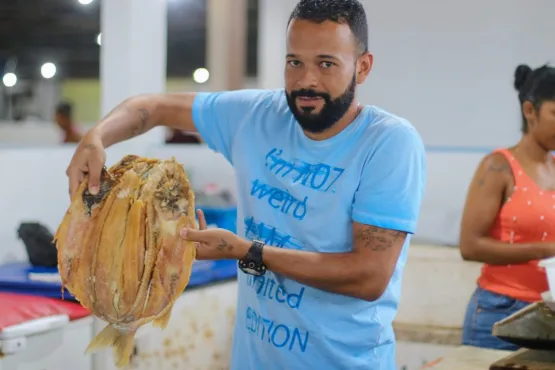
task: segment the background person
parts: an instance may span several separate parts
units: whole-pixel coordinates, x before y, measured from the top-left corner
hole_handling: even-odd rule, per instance
[[[77,126],[74,122],[73,117],[73,108],[71,104],[67,102],[62,102],[57,105],[55,112],[55,121],[58,126],[62,131],[64,136],[63,143],[78,143],[82,137],[77,128]]]
[[[491,335],[493,324],[520,310],[533,302],[541,300],[541,293],[549,290],[545,269],[538,267],[538,260],[555,256],[555,164],[552,152],[555,148],[555,68],[546,66],[533,70],[524,64],[516,68],[514,85],[517,90],[522,111],[522,138],[515,146],[494,151],[482,160],[470,185],[464,210],[460,238],[461,255],[466,260],[484,263],[477,287],[469,302],[463,327],[463,344],[495,349],[516,350],[515,346]]]

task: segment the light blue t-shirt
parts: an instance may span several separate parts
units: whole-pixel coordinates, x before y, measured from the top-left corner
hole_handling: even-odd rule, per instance
[[[235,167],[238,192],[238,234],[248,239],[259,239],[272,246],[324,253],[351,251],[353,246],[352,221],[415,233],[426,177],[425,149],[418,133],[408,121],[373,106],[365,106],[355,121],[337,135],[324,141],[314,141],[305,135],[287,105],[284,90],[241,90],[231,92],[199,93],[194,101],[193,118],[199,132],[210,148],[222,154]],[[383,296],[373,303],[313,288],[269,271],[263,277],[254,277],[238,270],[238,297],[231,365],[231,370],[290,370],[315,369],[336,370],[378,369],[395,370],[395,339],[392,327],[400,295],[402,271],[406,261],[410,236],[405,244],[390,282]]]

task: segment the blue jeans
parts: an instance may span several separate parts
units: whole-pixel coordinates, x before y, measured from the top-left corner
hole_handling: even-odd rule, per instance
[[[485,348],[514,351],[520,349],[516,345],[506,342],[492,335],[492,329],[494,324],[529,305],[530,303],[517,300],[507,296],[491,292],[477,287],[470,300],[465,317],[463,327],[462,344]]]

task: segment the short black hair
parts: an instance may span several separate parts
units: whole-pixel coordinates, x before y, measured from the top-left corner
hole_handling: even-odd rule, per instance
[[[71,103],[67,102],[60,102],[56,107],[56,113],[59,114],[60,114],[66,117],[71,118],[72,116],[73,107]]]
[[[542,104],[546,101],[555,101],[555,68],[546,64],[534,70],[527,65],[521,64],[516,69],[514,75],[514,86],[517,91],[521,107],[524,102],[530,101],[536,109],[539,109]],[[521,130],[523,133],[527,133],[528,127],[524,114],[521,115],[523,120]]]
[[[366,15],[363,5],[357,0],[300,0],[292,12],[287,25],[294,19],[312,21],[310,22],[321,23],[325,21],[330,21],[343,24],[347,24],[350,28],[356,40],[359,51],[362,53],[368,52],[368,27]]]

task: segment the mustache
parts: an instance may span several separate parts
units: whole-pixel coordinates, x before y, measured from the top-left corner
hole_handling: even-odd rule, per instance
[[[329,99],[329,94],[322,92],[318,92],[314,90],[310,89],[298,89],[300,90],[295,90],[291,92],[291,96],[294,98],[301,97],[314,98],[319,97],[325,99]]]

